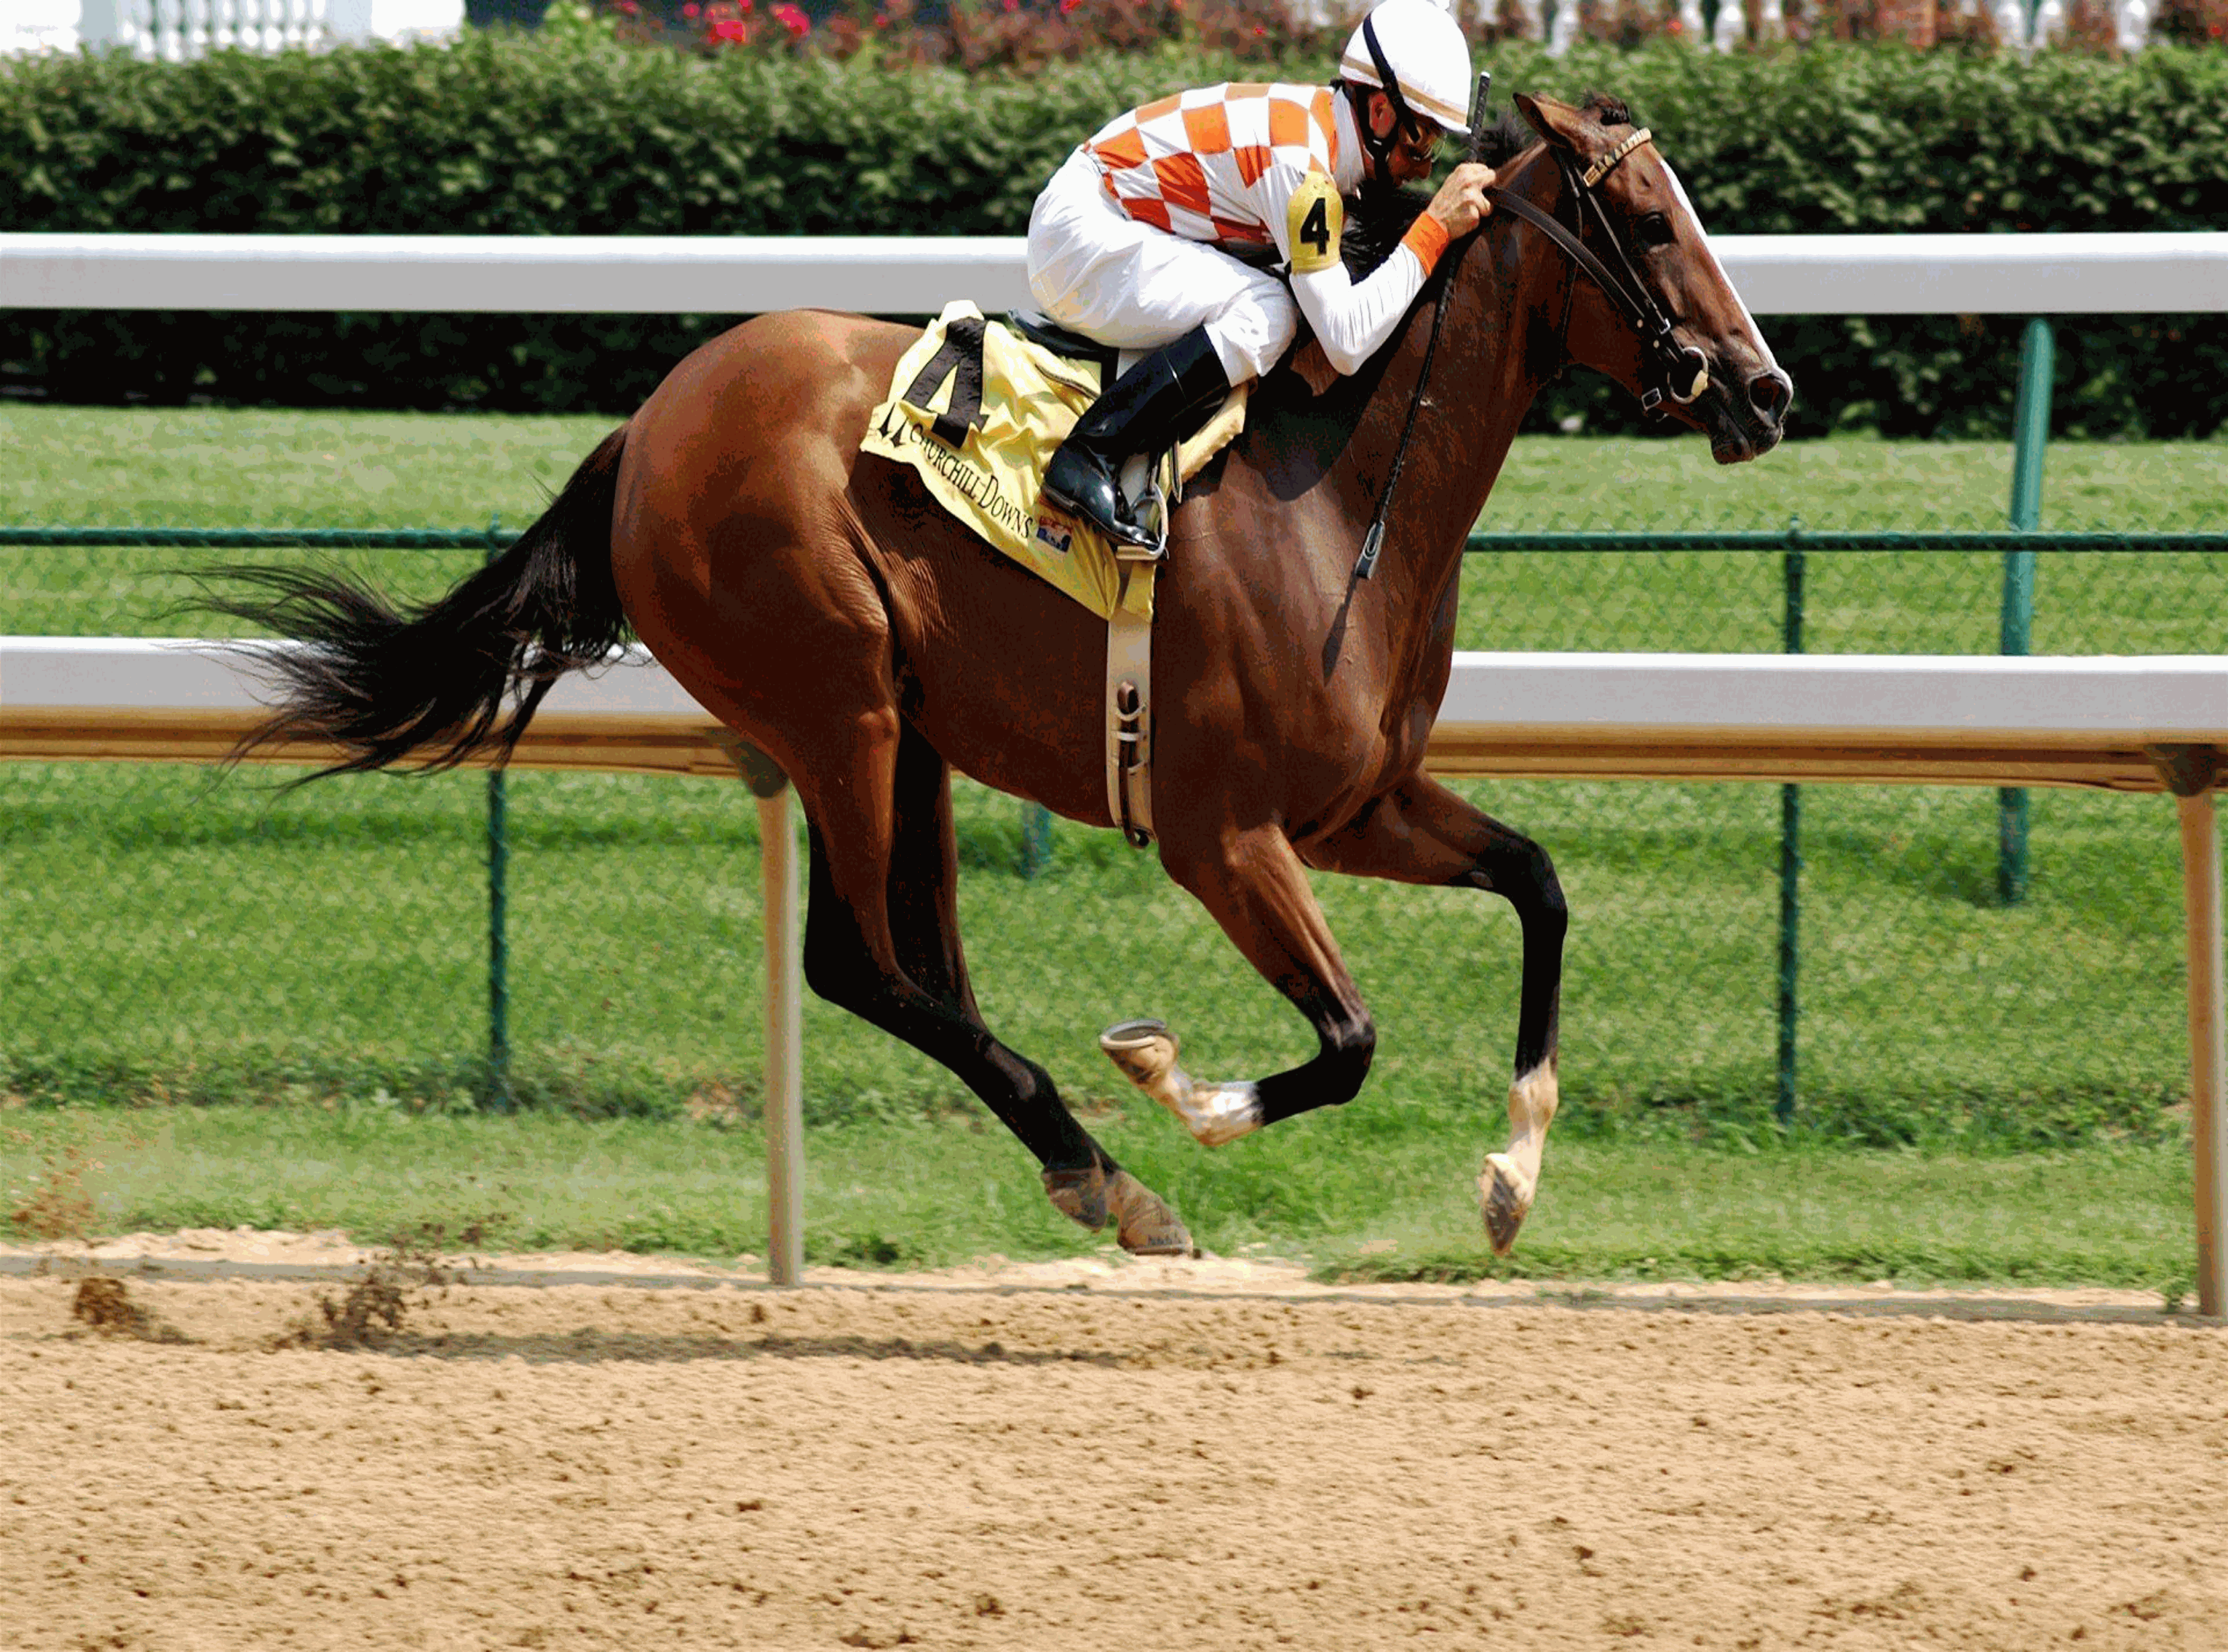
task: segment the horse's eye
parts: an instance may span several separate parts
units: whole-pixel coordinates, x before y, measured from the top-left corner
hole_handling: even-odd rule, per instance
[[[1637,239],[1642,246],[1650,247],[1668,245],[1674,238],[1674,231],[1667,215],[1661,212],[1651,212],[1641,219],[1636,227]]]

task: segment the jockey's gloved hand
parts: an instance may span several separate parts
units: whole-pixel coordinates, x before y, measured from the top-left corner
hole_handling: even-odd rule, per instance
[[[1450,240],[1471,232],[1492,210],[1484,192],[1495,183],[1496,176],[1493,169],[1480,163],[1466,162],[1458,164],[1444,182],[1425,211],[1444,228]]]

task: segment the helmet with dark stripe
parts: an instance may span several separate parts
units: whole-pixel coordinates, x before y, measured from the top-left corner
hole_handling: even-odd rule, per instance
[[[1352,35],[1341,61],[1339,75],[1348,83],[1385,90],[1403,122],[1428,121],[1457,138],[1468,136],[1467,109],[1472,79],[1469,47],[1454,16],[1434,0],[1380,0]]]

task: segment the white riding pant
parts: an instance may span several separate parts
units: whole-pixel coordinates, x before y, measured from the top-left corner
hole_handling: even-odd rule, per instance
[[[1050,320],[1103,343],[1127,350],[1156,350],[1202,324],[1230,381],[1233,386],[1260,376],[1282,356],[1296,335],[1300,313],[1287,284],[1275,273],[1253,268],[1207,243],[1191,240],[1130,218],[1111,198],[1091,157],[1078,149],[1054,175],[1034,204],[1027,240],[1027,273],[1032,294]]]

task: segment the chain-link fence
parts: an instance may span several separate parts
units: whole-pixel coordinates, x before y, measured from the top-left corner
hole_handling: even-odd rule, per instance
[[[0,1088],[21,1098],[291,1099],[471,1108],[494,1094],[592,1113],[751,1111],[760,1084],[763,979],[757,814],[738,783],[573,773],[346,778],[287,791],[287,770],[0,763],[0,884],[5,900]],[[1799,792],[1798,971],[1787,980],[1782,871],[1790,795],[1777,784],[1463,781],[1459,789],[1549,848],[1572,906],[1562,1060],[1568,1123],[1674,1117],[1731,1133],[1769,1124],[1792,1066],[1798,1124],[1880,1141],[1972,1130],[2026,1141],[2165,1128],[2188,1090],[2179,871],[2170,805],[2157,797],[2039,789],[2026,798],[2024,865],[2007,870],[2005,801],[1988,789],[1817,785]],[[2183,509],[2148,539],[1989,536],[1975,522],[1860,537],[1788,527],[1479,540],[1464,566],[1460,646],[1535,650],[1995,653],[2027,592],[2026,646],[2050,654],[2228,653],[2228,538]],[[1093,1035],[1118,1017],[1162,1015],[1181,1033],[1194,1072],[1255,1077],[1311,1054],[1311,1034],[1146,854],[962,782],[957,788],[963,923],[985,1016],[1083,1105],[1125,1093]],[[1492,897],[1320,877],[1316,887],[1381,1029],[1368,1100],[1394,1106],[1498,1107],[1513,1043],[1518,951],[1514,917]],[[200,633],[182,549],[21,543],[3,561],[6,631],[31,634]],[[829,1119],[975,1105],[940,1067],[815,1000],[804,1015],[807,1117]],[[379,584],[425,594],[466,572],[481,553],[463,547],[350,554]],[[490,803],[501,808],[500,947],[490,944]],[[507,1087],[490,1073],[490,1004],[506,1015]]]

